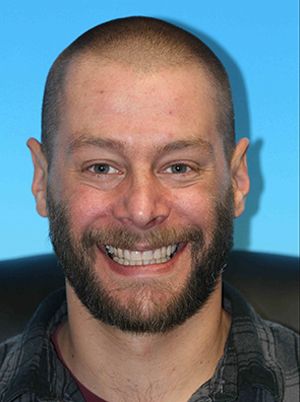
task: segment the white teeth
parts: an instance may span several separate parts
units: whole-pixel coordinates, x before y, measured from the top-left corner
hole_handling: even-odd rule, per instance
[[[131,251],[130,254],[130,259],[133,261],[140,261],[141,259],[141,252],[135,251]]]
[[[124,249],[116,248],[110,245],[105,245],[106,249],[110,257],[116,262],[122,265],[129,265],[133,266],[138,265],[143,265],[158,264],[163,263],[169,260],[173,255],[177,249],[178,245],[171,245],[162,247],[158,249],[152,250],[141,251],[133,250],[134,251]]]
[[[161,249],[155,249],[153,255],[154,253],[153,258],[156,259],[160,259],[161,257]]]
[[[143,259],[144,261],[151,260],[153,257],[153,251],[151,250],[147,250],[149,251],[144,251],[143,254]]]
[[[124,255],[124,259],[129,260],[131,256],[130,255],[130,251],[129,250],[125,250],[123,251]]]
[[[119,258],[123,258],[123,250],[119,248],[117,250],[117,254]]]

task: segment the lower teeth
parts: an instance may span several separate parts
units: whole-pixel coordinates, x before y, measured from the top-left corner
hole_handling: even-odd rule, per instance
[[[172,258],[170,257],[166,257],[149,261],[150,260],[141,261],[139,260],[135,261],[131,261],[120,258],[114,256],[112,257],[111,257],[114,261],[122,265],[131,266],[138,266],[147,265],[158,264],[166,262]]]

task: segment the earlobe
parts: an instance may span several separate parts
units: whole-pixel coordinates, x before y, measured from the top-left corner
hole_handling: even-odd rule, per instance
[[[44,217],[48,216],[47,207],[47,191],[48,169],[48,164],[45,156],[43,152],[41,144],[35,138],[31,138],[27,141],[27,145],[30,150],[34,168],[34,173],[32,185],[32,192],[35,198],[36,204],[36,208],[39,214]]]
[[[247,160],[247,155],[246,155],[249,144],[249,140],[246,138],[242,138],[237,144],[232,158],[231,165],[232,182],[234,197],[234,211],[235,217],[239,216],[244,212],[245,206],[246,197],[249,191],[250,187],[250,182],[248,173]]]

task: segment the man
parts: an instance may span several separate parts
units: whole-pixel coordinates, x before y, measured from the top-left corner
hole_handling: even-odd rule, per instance
[[[136,17],[112,21],[96,27],[82,35],[61,54],[52,66],[47,81],[43,105],[42,144],[33,138],[28,141],[34,164],[33,192],[39,214],[49,218],[51,240],[66,277],[66,294],[62,291],[51,296],[42,304],[22,335],[6,342],[0,352],[1,401],[142,401],[146,402],[223,401],[296,401],[297,395],[296,334],[276,324],[264,322],[233,289],[226,286],[223,292],[221,276],[232,241],[232,219],[242,214],[249,187],[246,159],[248,140],[243,138],[235,145],[232,103],[227,75],[219,60],[201,41],[185,31],[160,20]]]

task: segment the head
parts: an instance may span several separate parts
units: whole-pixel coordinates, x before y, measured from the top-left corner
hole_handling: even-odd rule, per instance
[[[218,58],[205,43],[190,33],[178,27],[159,19],[142,17],[131,17],[113,20],[95,27],[84,33],[62,52],[53,64],[48,75],[44,93],[42,113],[42,143],[49,162],[51,159],[54,141],[59,128],[60,120],[63,115],[63,107],[64,89],[70,66],[79,60],[83,61],[90,56],[95,56],[102,64],[116,62],[133,68],[137,71],[149,72],[164,68],[184,67],[195,64],[205,72],[211,85],[215,90],[215,100],[218,111],[218,129],[224,141],[226,157],[230,160],[235,141],[234,122],[234,114],[232,102],[230,85],[226,71]]]
[[[94,318],[126,331],[145,332],[166,331],[181,324],[204,307],[220,282],[220,275],[232,244],[232,220],[242,212],[249,185],[245,155],[248,143],[245,138],[235,145],[232,103],[227,75],[221,63],[206,45],[189,33],[160,20],[136,17],[112,21],[94,28],[81,36],[60,55],[51,68],[47,81],[43,103],[42,145],[32,138],[29,143],[35,167],[33,189],[39,214],[49,217],[51,240],[65,272],[68,286]]]

